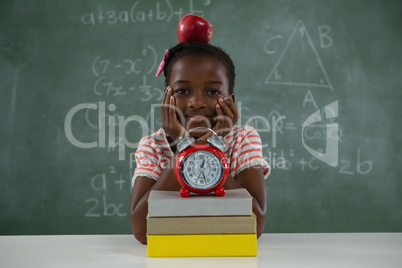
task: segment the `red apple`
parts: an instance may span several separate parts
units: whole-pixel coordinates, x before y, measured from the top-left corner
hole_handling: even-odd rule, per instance
[[[209,21],[202,17],[197,15],[188,14],[183,16],[178,25],[177,32],[178,38],[180,43],[189,42],[198,42],[209,43],[213,33],[213,29],[212,25]]]

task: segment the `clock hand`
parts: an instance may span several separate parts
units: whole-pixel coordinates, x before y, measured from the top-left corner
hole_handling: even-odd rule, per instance
[[[199,179],[201,176],[201,174],[204,180],[204,184],[207,184],[206,177],[205,179],[205,174],[202,172],[200,172],[200,174]]]
[[[205,177],[204,170],[205,159],[204,158],[200,167],[200,173],[199,177],[201,177],[201,175],[202,175],[204,179],[204,183],[206,183]]]
[[[203,176],[203,171],[202,173],[201,169],[198,177],[198,179],[201,179],[202,174]],[[205,177],[204,176],[204,178],[205,178]]]

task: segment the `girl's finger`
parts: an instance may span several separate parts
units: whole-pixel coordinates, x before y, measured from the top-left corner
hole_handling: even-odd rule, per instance
[[[218,103],[216,106],[217,116],[217,118],[216,123],[213,129],[219,136],[225,136],[226,130],[226,122],[228,119],[223,113],[221,106]]]
[[[223,112],[220,105],[218,104],[216,104],[217,120],[216,125],[215,123],[215,128],[217,129],[221,129],[224,123],[224,117]]]
[[[203,143],[206,143],[208,138],[212,136],[213,135],[212,132],[208,131],[207,133],[202,136],[198,138],[197,137],[197,141],[201,141],[201,139]]]
[[[177,120],[175,106],[175,100],[174,96],[170,96],[169,103],[169,118],[171,123],[178,123],[176,122]]]
[[[185,130],[181,124],[178,118],[177,119],[177,115],[178,113],[180,117],[181,112],[176,107],[176,98],[173,96],[171,96],[170,99],[170,110],[169,114],[170,122],[170,127],[171,127],[173,132],[174,132],[173,136],[176,138],[183,137],[185,134]]]
[[[237,121],[239,118],[239,112],[236,105],[235,104],[230,98],[225,98],[227,99],[224,99],[226,104],[227,104],[233,114],[232,121],[233,126]]]
[[[236,112],[237,110],[236,106],[232,107],[231,105],[227,103],[227,101],[222,99],[222,101],[220,101],[224,104],[220,106],[223,107],[225,114],[225,119],[224,126],[227,130],[227,128],[231,128],[235,123],[237,120],[235,117],[234,111],[232,110],[233,108]]]
[[[162,120],[167,126],[170,124],[169,115],[170,96],[170,86],[168,86],[164,95],[162,105]]]
[[[224,100],[225,99],[221,98],[219,100],[220,107],[221,106],[224,113],[227,117],[232,118],[234,117],[233,113],[231,109],[228,105]]]

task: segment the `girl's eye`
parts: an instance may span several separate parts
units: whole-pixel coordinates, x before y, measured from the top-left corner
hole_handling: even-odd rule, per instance
[[[183,94],[188,93],[188,90],[184,89],[179,89],[175,90],[175,93],[179,94]]]
[[[218,90],[212,89],[208,91],[208,94],[213,95],[219,95],[222,93]]]

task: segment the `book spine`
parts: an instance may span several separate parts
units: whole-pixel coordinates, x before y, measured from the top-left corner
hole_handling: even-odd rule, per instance
[[[149,257],[219,257],[242,256],[257,256],[257,239],[256,234],[202,234],[200,235],[148,235],[148,244],[147,248]]]
[[[217,200],[210,202],[205,202],[208,200],[202,200],[201,198],[192,204],[191,202],[182,202],[175,200],[169,200],[153,201],[149,202],[149,209],[148,213],[150,217],[175,217],[198,216],[247,216],[251,215],[252,211],[252,200],[250,199],[229,200],[221,201],[216,202]]]
[[[147,218],[147,231],[149,235],[166,234],[249,234],[256,233],[256,217],[254,213],[250,216],[218,217],[175,217]]]

